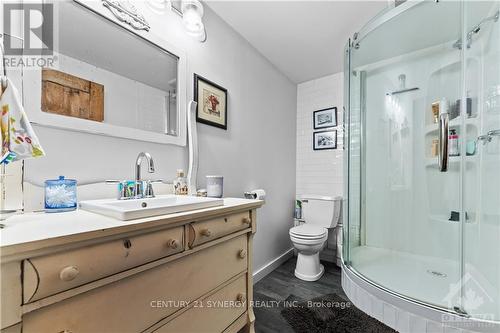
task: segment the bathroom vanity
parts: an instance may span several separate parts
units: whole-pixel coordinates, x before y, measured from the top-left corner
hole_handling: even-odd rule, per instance
[[[263,205],[263,201],[226,198],[222,206],[160,216],[123,221],[80,210],[74,212],[55,214],[34,213],[17,216],[7,220],[5,228],[0,231],[1,279],[1,332],[163,332],[236,332],[245,327],[247,331],[253,332],[254,315],[252,309],[252,238],[256,230],[256,209]]]

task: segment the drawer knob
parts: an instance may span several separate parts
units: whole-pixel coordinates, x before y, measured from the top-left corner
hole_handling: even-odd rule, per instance
[[[125,239],[123,242],[123,244],[126,249],[130,249],[132,246],[132,244],[130,240],[129,239]]]
[[[244,303],[246,301],[246,297],[245,294],[241,293],[240,292],[237,296],[236,300],[241,303]]]
[[[241,259],[244,259],[245,258],[247,253],[245,249],[241,249],[238,253],[238,257]]]
[[[79,273],[79,271],[77,267],[73,266],[69,266],[64,268],[60,271],[60,272],[59,276],[62,281],[70,281],[74,279]]]
[[[201,235],[208,237],[210,237],[212,233],[211,232],[209,229],[204,229],[200,231]]]
[[[167,243],[167,246],[172,249],[177,249],[179,244],[178,245],[178,241],[174,239],[170,239]]]
[[[251,220],[250,218],[246,217],[244,219],[243,217],[243,222],[244,224],[248,224],[250,225],[252,221]]]

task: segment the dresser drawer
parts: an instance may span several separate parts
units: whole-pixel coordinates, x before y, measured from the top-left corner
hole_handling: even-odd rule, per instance
[[[40,257],[32,258],[24,262],[24,302],[26,303],[46,297],[125,270],[138,266],[151,261],[183,251],[184,227],[176,227],[169,229],[108,242],[77,249]]]
[[[101,287],[23,315],[23,333],[63,332],[64,331],[76,333],[93,332],[131,332],[136,333],[144,330],[160,320],[172,314],[189,302],[199,298],[231,278],[247,270],[247,259],[239,257],[240,250],[247,248],[247,236],[243,235],[179,259],[132,276],[108,285]]]
[[[189,225],[189,240],[188,244],[191,248],[193,247],[207,242],[244,229],[251,226],[251,221],[249,213],[245,212],[246,213],[241,213],[204,221],[196,222]]]
[[[209,332],[212,333],[222,332],[244,313],[247,305],[246,301],[247,297],[246,282],[246,276],[242,276],[235,281],[213,294],[198,302],[194,303],[193,307],[158,329],[154,333],[198,333],[196,332],[205,333]]]

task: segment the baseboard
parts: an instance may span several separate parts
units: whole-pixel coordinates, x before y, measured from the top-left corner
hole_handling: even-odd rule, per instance
[[[290,249],[286,251],[282,254],[259,269],[253,273],[253,280],[254,284],[256,283],[274,270],[293,256],[294,252],[294,248],[290,248]]]

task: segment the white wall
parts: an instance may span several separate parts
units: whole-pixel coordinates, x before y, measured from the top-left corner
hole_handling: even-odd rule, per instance
[[[266,205],[259,211],[258,231],[255,238],[254,253],[254,269],[258,269],[291,248],[287,231],[292,223],[295,188],[295,159],[296,119],[294,115],[296,104],[296,86],[275,68],[245,40],[206,6],[204,20],[208,35],[206,43],[201,44],[188,37],[183,30],[180,17],[173,13],[155,14],[141,2],[134,2],[152,26],[152,33],[161,34],[162,38],[184,50],[188,58],[188,99],[192,99],[193,73],[199,74],[219,84],[228,89],[228,131],[198,123],[200,154],[199,187],[205,187],[205,174],[222,174],[225,178],[225,196],[241,197],[243,192],[255,188],[264,188],[268,193]],[[47,157],[26,161],[25,180],[37,183],[62,175],[77,179],[82,182],[132,178],[135,158],[140,151],[148,151],[154,157],[157,169],[156,178],[173,179],[177,168],[187,169],[187,148],[79,133],[36,126],[36,130],[47,153]]]
[[[343,196],[343,133],[342,129],[343,113],[343,73],[338,73],[299,84],[297,92],[297,148],[296,193],[297,197],[303,194],[313,194],[329,196]],[[337,107],[338,126],[334,128],[337,132],[337,150],[313,151],[313,112],[324,108]]]

